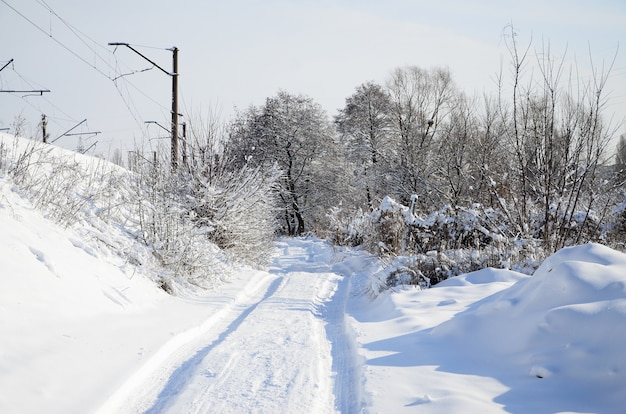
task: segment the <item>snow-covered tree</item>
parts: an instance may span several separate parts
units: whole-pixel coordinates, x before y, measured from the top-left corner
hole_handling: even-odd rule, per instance
[[[322,226],[327,212],[337,201],[336,183],[339,176],[338,148],[334,130],[321,106],[308,97],[301,95],[293,95],[280,90],[277,95],[268,99],[261,108],[251,107],[233,122],[228,147],[238,166],[248,165],[268,169],[275,165],[282,171],[282,180],[279,192],[282,226],[283,232],[290,235],[298,235],[313,229],[317,225]]]
[[[226,129],[214,113],[203,118],[198,116],[190,122],[187,146],[186,168],[181,173],[187,208],[198,226],[204,228],[209,239],[234,258],[257,264],[264,264],[270,256],[272,241],[278,231],[275,216],[277,208],[276,196],[281,176],[277,168],[264,168],[245,165],[237,166],[231,152],[226,151]]]
[[[386,85],[391,101],[390,119],[395,148],[394,174],[390,176],[394,189],[394,194],[401,202],[408,203],[412,194],[420,194],[420,203],[437,204],[442,198],[437,187],[429,180],[436,168],[433,162],[439,125],[448,115],[450,105],[455,93],[455,88],[449,70],[441,68],[426,70],[413,65],[403,68],[397,68],[391,75]]]
[[[360,200],[359,204],[372,211],[388,192],[384,178],[390,166],[392,146],[390,134],[390,101],[387,93],[379,84],[368,82],[357,87],[354,93],[346,99],[346,105],[335,118],[338,130],[341,135],[342,145],[345,149],[347,160],[355,172],[354,182],[355,196]]]
[[[555,59],[548,47],[537,54],[535,65],[538,77],[528,70],[530,45],[522,52],[517,42],[517,35],[511,28],[511,35],[507,38],[511,59],[511,103],[508,107],[501,103],[501,112],[508,127],[505,136],[511,156],[513,193],[509,200],[514,209],[519,231],[523,234],[541,238],[547,250],[551,252],[563,246],[587,240],[598,227],[593,216],[605,208],[603,194],[607,186],[603,186],[600,168],[604,161],[604,152],[613,133],[601,118],[605,101],[603,95],[608,73],[599,73],[587,82],[575,81],[576,77],[568,72],[563,59]]]

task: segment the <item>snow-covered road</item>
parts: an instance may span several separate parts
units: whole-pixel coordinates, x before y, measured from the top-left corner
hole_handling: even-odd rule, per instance
[[[333,250],[327,243],[294,239],[278,242],[279,253],[269,272],[256,273],[241,286],[238,294],[214,298],[213,303],[223,304],[201,326],[175,336],[134,374],[101,408],[100,412],[195,413],[217,412],[226,413],[259,412],[267,413],[286,412],[311,412],[320,413],[358,411],[359,381],[355,381],[355,349],[347,328],[344,311],[348,293],[348,279],[332,271]]]

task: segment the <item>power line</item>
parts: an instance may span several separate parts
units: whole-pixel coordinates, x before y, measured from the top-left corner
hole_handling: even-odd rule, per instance
[[[72,121],[76,122],[75,118],[68,114],[57,106],[50,100],[47,97],[43,96],[43,100],[47,102],[51,106],[59,112],[61,113]],[[16,70],[13,65],[12,71],[23,81],[32,88],[36,88],[31,81],[24,77],[21,73]],[[19,97],[23,100],[36,109],[43,113],[44,111],[40,107],[36,107],[31,103],[22,97]],[[40,86],[42,85],[37,85]]]
[[[45,0],[36,0],[37,4],[44,8],[63,24],[85,47],[93,53],[95,57],[93,64],[83,57],[76,51],[52,34],[52,24],[49,31],[47,31],[24,14],[11,5],[5,0],[0,0],[4,4],[23,19],[81,61],[109,80],[113,81],[114,85],[126,108],[144,135],[145,133],[139,110],[133,100],[128,87],[132,88],[163,110],[167,111],[168,109],[158,101],[146,93],[129,80],[125,78],[120,67],[122,65],[130,69],[130,74],[140,72],[132,70],[129,66],[118,60],[116,55],[108,49],[104,47],[63,18],[48,5]],[[115,60],[115,64],[113,64],[99,53],[96,47],[101,48]],[[114,75],[112,76],[98,67],[97,62],[102,62]],[[170,50],[166,48],[155,47],[143,45],[133,45],[138,47],[163,50]],[[46,101],[69,118],[73,118],[61,110],[46,99]],[[118,81],[120,78],[124,82],[120,85]],[[25,100],[30,105],[37,109],[33,104]],[[19,73],[17,74],[26,81]]]
[[[106,76],[114,82],[120,78],[128,75],[138,73],[152,69],[153,67],[141,70],[131,70],[130,73],[122,74],[118,67],[120,62],[114,52],[109,51],[109,50],[84,33],[64,19],[47,4],[45,0],[36,0],[39,4],[51,13],[63,23],[89,50],[115,73],[115,77]],[[115,60],[116,66],[113,65],[105,59],[83,39],[83,37],[88,39],[95,45],[101,47],[107,54],[111,54]],[[127,79],[124,79],[131,87],[148,99],[159,106],[163,109],[167,110],[168,109],[159,102],[147,94]],[[166,48],[152,46],[131,44],[131,46],[161,50],[169,50]]]
[[[57,13],[43,0],[36,0],[39,4],[51,13],[63,23],[90,51],[111,70],[116,74],[116,77],[112,77],[97,67],[89,62],[46,30],[42,28],[22,13],[11,5],[5,0],[0,0],[17,14],[28,22],[48,37],[49,37],[73,55],[111,81],[115,81],[118,77],[117,74],[121,72],[118,67],[120,63],[115,54],[99,44],[90,37],[82,32],[64,19]],[[87,38],[95,45],[99,46],[114,58],[117,66],[111,64],[83,39],[83,37]],[[125,80],[136,90],[150,100],[165,109],[167,108],[141,90],[130,81]],[[160,48],[151,46],[139,45],[133,45],[135,46],[163,50],[169,50],[166,48]],[[130,70],[132,72],[138,72]]]
[[[81,31],[64,19],[57,13],[43,0],[36,0],[39,4],[51,13],[63,23],[87,48],[93,52],[95,56],[99,59],[115,73],[114,78],[108,75],[104,75],[109,79],[115,83],[120,78],[128,74],[121,74],[121,70],[119,70],[120,62],[115,54],[99,44],[93,39]],[[116,63],[115,67],[105,59],[83,39],[83,37],[89,39],[93,44],[102,48],[108,54],[112,55]],[[128,79],[122,79],[129,85],[139,93],[163,109],[167,110],[166,107],[143,91]],[[116,86],[118,91],[129,111],[130,107],[119,90],[117,83]],[[168,49],[142,45],[137,45],[135,46],[156,49],[166,50]],[[148,69],[137,71],[131,70],[130,74],[134,74]],[[102,73],[94,66],[90,65],[86,60],[81,58],[82,61],[87,63],[92,67]],[[138,113],[137,107],[133,104],[136,112]],[[130,113],[134,118],[138,118],[134,114]],[[128,98],[132,100],[129,93]]]
[[[149,100],[157,105],[162,109],[164,110],[168,110],[168,108],[166,107],[158,101],[150,96],[135,85],[132,82],[125,78],[125,75],[120,75],[120,76],[115,77],[114,82],[117,88],[117,80],[121,80],[126,83],[135,90]],[[145,70],[141,71],[138,71],[130,73],[131,74],[139,73],[145,71]]]
[[[75,52],[59,40],[54,37],[51,33],[48,33],[42,28],[26,16],[20,12],[12,6],[5,0],[0,0],[3,3],[17,14],[36,28],[41,32],[46,35],[62,47],[81,61],[91,67],[103,76],[110,80],[112,80],[110,76],[104,72],[94,65],[93,65]]]
[[[85,38],[89,40],[94,46],[98,46],[108,54],[112,53],[108,49],[101,45],[96,41],[81,31],[66,20],[64,19],[57,13],[43,0],[36,0],[39,4],[47,10],[53,15],[61,22],[65,25],[70,32],[101,61],[112,70],[115,70],[115,67],[99,54],[85,39]],[[49,35],[52,36],[51,31],[50,31]]]

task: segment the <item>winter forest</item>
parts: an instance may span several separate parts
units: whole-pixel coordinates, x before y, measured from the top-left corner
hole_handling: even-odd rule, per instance
[[[492,95],[469,96],[456,86],[450,71],[443,67],[404,66],[391,71],[383,84],[365,80],[345,100],[345,106],[331,116],[309,97],[281,90],[260,105],[240,110],[226,123],[214,116],[190,116],[179,168],[170,169],[167,150],[156,152],[139,148],[125,161],[118,153],[114,161],[135,173],[134,198],[120,201],[116,208],[126,204],[141,217],[138,234],[168,271],[161,284],[167,290],[172,277],[198,281],[211,277],[204,248],[207,240],[231,259],[255,265],[266,264],[275,237],[315,234],[337,245],[360,246],[386,260],[391,270],[387,285],[412,284],[427,287],[455,275],[488,267],[505,268],[531,273],[544,258],[563,247],[592,241],[623,249],[623,235],[626,230],[624,172],[626,161],[626,137],[622,135],[615,149],[615,139],[621,130],[604,115],[607,91],[603,90],[609,71],[599,72],[583,83],[576,75],[576,70],[546,52],[529,54],[536,46],[518,44],[512,30],[506,41],[509,54],[496,79],[498,91]],[[26,169],[14,168],[15,179],[31,190],[36,187]],[[49,183],[36,198],[46,204]],[[73,215],[65,211],[61,220],[71,220]]]

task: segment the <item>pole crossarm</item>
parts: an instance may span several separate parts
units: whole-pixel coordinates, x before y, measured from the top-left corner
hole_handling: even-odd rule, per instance
[[[70,132],[88,120],[86,119],[83,120],[62,134],[58,137],[51,141],[50,143],[53,143],[64,136],[65,136]]]
[[[171,134],[171,131],[156,121],[144,121],[145,124],[154,124],[158,126],[170,134]]]
[[[21,93],[38,94],[41,96],[45,93],[47,93],[51,91],[47,89],[37,89],[35,90],[0,90],[0,93]],[[14,60],[13,58],[0,68],[0,72],[1,71],[11,64]]]
[[[47,89],[40,89],[38,90],[0,90],[0,93],[37,93],[41,95],[43,95],[43,93],[47,93],[51,91]]]
[[[127,47],[143,58],[157,68],[169,76],[173,76],[176,75],[172,73],[167,71],[150,59],[127,43],[121,42],[111,42],[107,45],[114,46],[125,46]]]
[[[64,136],[75,136],[90,135],[94,136],[99,134],[102,132],[100,131],[90,131],[92,132],[88,132],[70,133],[65,133]]]
[[[2,67],[1,69],[0,67],[0,71],[2,71],[4,69],[14,61],[13,57],[12,59],[11,59],[3,66]]]

